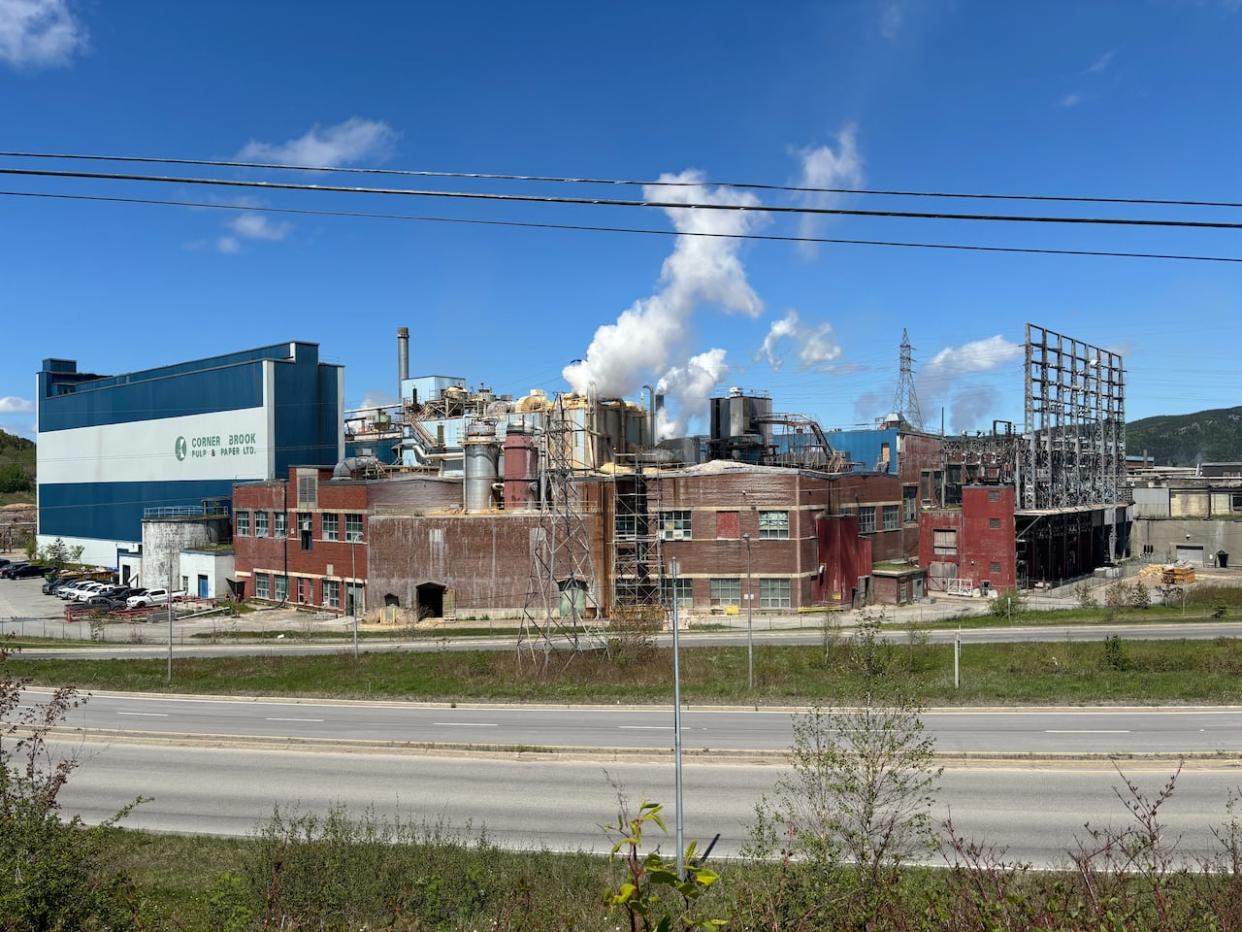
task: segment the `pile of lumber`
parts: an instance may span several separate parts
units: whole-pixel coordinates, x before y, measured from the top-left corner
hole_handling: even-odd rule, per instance
[[[1181,586],[1195,582],[1196,576],[1194,566],[1173,564],[1163,568],[1162,575],[1162,582],[1166,585],[1176,585]]]

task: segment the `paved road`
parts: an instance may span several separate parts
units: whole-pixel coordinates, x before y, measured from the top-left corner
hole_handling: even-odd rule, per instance
[[[962,644],[981,643],[1099,641],[1112,633],[1127,639],[1158,640],[1231,638],[1242,637],[1242,622],[1219,622],[1151,623],[1104,625],[1004,626],[961,630]],[[176,657],[225,657],[255,655],[304,656],[347,652],[352,649],[348,641],[321,642],[271,641],[255,643],[173,645]],[[363,641],[363,652],[427,652],[484,650],[513,651],[514,638],[467,637],[405,641]],[[165,645],[117,645],[64,648],[29,648],[22,651],[23,657],[53,659],[163,659],[168,651]],[[818,631],[809,630],[754,632],[755,644],[816,646],[823,642]],[[689,634],[682,639],[683,648],[710,646],[745,646],[747,633],[742,631]],[[957,632],[941,629],[924,633],[931,644],[950,644]],[[896,629],[886,632],[886,638],[903,644],[909,636],[904,630]],[[21,633],[22,625],[9,623],[2,630]],[[665,647],[671,645],[671,638],[665,634],[656,640]],[[38,634],[34,622],[29,633]]]
[[[484,828],[492,840],[508,846],[600,850],[606,847],[597,825],[612,820],[616,799],[608,778],[618,781],[632,800],[672,801],[672,771],[668,765],[625,763],[598,764],[435,758],[397,755],[259,751],[90,743],[77,749],[84,762],[61,797],[66,811],[96,822],[139,794],[152,798],[124,822],[127,826],[151,830],[246,835],[279,804],[319,813],[338,802],[357,812],[372,804],[381,812]],[[951,807],[958,831],[1009,847],[1011,855],[1046,865],[1058,864],[1085,822],[1121,821],[1124,815],[1112,792],[1119,778],[1111,771],[964,769],[946,771],[936,809],[938,819]],[[721,832],[720,854],[736,854],[757,799],[769,790],[781,771],[775,766],[690,764],[686,768],[687,829],[689,838],[707,838]],[[1181,835],[1184,852],[1206,851],[1210,845],[1210,827],[1221,822],[1228,790],[1239,782],[1236,772],[1186,771],[1167,810],[1170,832]],[[1147,789],[1154,788],[1168,772],[1145,772],[1135,777]]]
[[[177,735],[291,738],[313,742],[368,741],[515,746],[669,749],[673,738],[670,708],[458,706],[443,704],[241,700],[180,696],[95,694],[85,706],[71,713],[68,723],[74,727]],[[925,725],[940,752],[1065,755],[1107,753],[1127,754],[1242,753],[1242,708],[1096,708],[1060,709],[936,709],[925,714]],[[692,749],[782,751],[792,744],[792,713],[788,710],[688,709],[683,715],[683,745]],[[31,689],[29,699],[36,700],[46,692]]]

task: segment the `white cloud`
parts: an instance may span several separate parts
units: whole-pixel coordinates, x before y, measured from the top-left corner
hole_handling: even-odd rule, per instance
[[[690,419],[703,416],[706,412],[706,404],[713,391],[728,375],[729,368],[725,360],[726,350],[719,348],[713,348],[689,358],[685,366],[670,368],[657,383],[657,392],[665,395],[665,407],[660,411],[657,432],[660,439],[686,435]]]
[[[73,16],[65,0],[0,0],[0,59],[16,68],[32,68],[62,66],[69,64],[75,53],[86,49],[88,37],[85,27]]]
[[[644,380],[667,369],[670,355],[687,338],[689,321],[699,305],[710,304],[727,311],[755,317],[762,313],[763,305],[747,279],[745,268],[738,255],[742,242],[736,239],[698,236],[678,236],[672,253],[664,260],[657,292],[634,302],[612,322],[598,327],[583,358],[564,368],[562,375],[576,393],[585,393],[593,389],[603,397],[619,397],[635,392]],[[702,184],[702,173],[687,171],[676,175],[662,174],[660,182],[690,183],[684,188],[657,184],[643,187],[646,199],[682,203],[709,203],[760,206],[753,194],[726,188],[711,189]],[[759,211],[665,209],[665,213],[679,233],[743,234],[763,223],[767,217]]]
[[[274,240],[282,240],[292,228],[288,222],[274,222],[264,215],[255,213],[243,213],[228,222],[227,226],[239,237],[251,239]]]
[[[234,254],[240,252],[240,242],[236,237],[230,236],[222,236],[216,240],[216,247],[219,252],[227,254]]]
[[[924,373],[958,374],[987,371],[1023,356],[1023,345],[1009,341],[998,334],[988,338],[969,342],[957,347],[950,347],[943,349],[934,356],[925,369]]]
[[[328,128],[316,124],[304,135],[283,143],[274,144],[252,140],[245,145],[236,156],[236,160],[330,168],[356,163],[366,159],[382,159],[390,154],[398,135],[392,128],[382,121],[354,117]]]
[[[950,428],[956,432],[975,427],[979,419],[995,408],[999,396],[993,386],[978,382],[962,385],[961,380],[967,376],[990,372],[1023,358],[1024,345],[1009,341],[999,335],[940,350],[918,374],[917,388],[924,413],[944,405],[948,409]]]
[[[783,361],[778,348],[783,340],[791,340],[795,346],[795,354],[801,368],[829,371],[835,368],[831,365],[842,356],[842,346],[835,340],[831,324],[826,322],[816,325],[808,325],[800,323],[798,311],[790,309],[783,318],[773,321],[755,358],[765,358],[772,369],[779,369]]]
[[[1057,101],[1057,106],[1063,108],[1071,108],[1076,106],[1082,102],[1082,96],[1077,93],[1068,93]]]
[[[387,407],[397,404],[397,398],[390,392],[378,389],[371,389],[365,393],[363,397],[356,407],[361,409]]]
[[[1116,54],[1116,50],[1109,50],[1096,59],[1086,70],[1087,73],[1103,73],[1109,66]]]
[[[857,146],[856,127],[851,124],[842,129],[836,136],[836,149],[828,145],[794,150],[800,162],[800,176],[797,186],[821,188],[859,188],[864,181],[863,162]],[[803,192],[799,199],[805,207],[829,208],[840,202],[842,195],[831,192]],[[823,217],[805,215],[800,219],[799,232],[801,236],[816,236],[822,225]],[[817,247],[812,243],[799,243],[799,251],[808,258],[816,255]]]
[[[34,411],[34,403],[30,400],[14,396],[2,396],[0,399],[0,415],[7,415],[27,413]]]
[[[891,41],[895,39],[901,28],[904,21],[904,9],[902,4],[898,2],[890,2],[885,7],[881,19],[880,29],[883,37]]]

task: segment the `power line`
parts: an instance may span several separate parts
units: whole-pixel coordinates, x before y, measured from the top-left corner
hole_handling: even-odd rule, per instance
[[[1097,196],[1046,195],[807,186],[766,183],[705,180],[701,181],[650,180],[427,170],[389,169],[369,167],[311,166],[297,164],[139,156],[124,156],[91,154],[0,151],[0,157],[59,160],[76,160],[178,165],[410,177],[618,186],[698,187],[707,186],[799,193],[813,193],[932,198],[1030,201],[1035,202],[1090,203],[1161,206],[1242,208],[1242,202],[1201,200]]]
[[[744,240],[867,246],[1010,254],[1147,259],[1242,264],[1242,257],[1121,251],[999,246],[964,244],[746,233],[727,233],[696,231],[684,232],[662,229],[438,216],[273,207],[174,200],[0,190],[0,196],[177,207],[247,212],[505,227],[510,228],[615,233],[660,236],[687,236]]]
[[[752,205],[581,197],[554,195],[517,194],[333,185],[301,184],[287,182],[58,170],[0,168],[0,175],[6,175],[247,188],[269,190],[286,190],[507,202],[718,211],[742,213],[847,216],[899,219],[953,220],[983,222],[997,222],[1242,230],[1242,222],[1030,215],[982,214],[835,208],[824,207]]]

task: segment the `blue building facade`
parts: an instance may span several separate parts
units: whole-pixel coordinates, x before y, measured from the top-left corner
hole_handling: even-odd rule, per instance
[[[333,464],[343,456],[343,366],[319,362],[318,344],[294,341],[122,375],[104,376],[80,372],[74,360],[46,359],[37,378],[38,537],[41,547],[59,537],[71,546],[83,546],[83,560],[112,568],[118,566],[118,553],[136,549],[142,538],[142,517],[152,508],[175,510],[200,507],[206,500],[229,501],[234,481],[275,479],[296,464]]]

